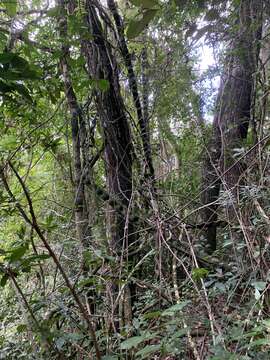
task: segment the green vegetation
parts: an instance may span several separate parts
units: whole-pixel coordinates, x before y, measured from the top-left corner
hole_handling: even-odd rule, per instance
[[[152,360],[245,360],[270,358],[270,219],[269,154],[270,6],[267,0],[48,0],[2,0],[0,4],[0,352],[0,359],[40,360],[45,359]],[[212,51],[214,65],[205,64],[202,50]]]

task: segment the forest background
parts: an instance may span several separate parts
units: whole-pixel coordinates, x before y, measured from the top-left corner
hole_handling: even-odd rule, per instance
[[[1,0],[0,5],[0,269],[0,359],[94,359],[227,360],[270,359],[270,286],[269,149],[270,3],[265,0]],[[202,51],[211,53],[214,60],[207,64]]]

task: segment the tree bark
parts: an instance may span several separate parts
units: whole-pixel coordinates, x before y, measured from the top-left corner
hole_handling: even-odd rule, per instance
[[[89,237],[90,231],[88,221],[87,209],[86,204],[83,174],[84,170],[81,157],[81,141],[82,133],[81,125],[83,122],[82,112],[75,93],[72,82],[68,63],[70,56],[69,46],[63,43],[61,47],[62,53],[60,64],[63,77],[65,93],[71,118],[72,142],[73,150],[74,172],[74,184],[75,198],[74,205],[76,229],[77,237],[81,244],[83,251],[89,244]],[[59,31],[60,35],[63,39],[67,39],[67,20],[65,14],[65,0],[57,0],[61,10],[61,15],[59,19]]]
[[[262,14],[262,0],[248,0],[242,1],[238,9],[238,31],[231,43],[230,50],[228,57],[228,64],[225,68],[221,81],[220,86],[213,126],[212,136],[208,145],[208,154],[204,162],[203,173],[203,186],[205,190],[202,195],[202,203],[206,206],[202,214],[203,219],[209,226],[210,222],[213,225],[207,227],[206,234],[207,241],[212,252],[216,249],[216,233],[217,229],[216,224],[218,218],[217,213],[217,201],[222,183],[225,190],[229,192],[234,202],[237,192],[237,187],[246,166],[243,162],[239,162],[232,166],[235,162],[234,155],[234,149],[241,147],[243,142],[247,137],[252,108],[253,84],[253,77],[255,73],[258,61],[259,49],[258,44],[261,38]],[[229,206],[229,213],[233,216],[234,213],[233,206]]]
[[[83,51],[86,57],[90,77],[98,83],[95,92],[96,107],[100,118],[103,131],[105,146],[105,161],[107,180],[110,199],[110,234],[111,238],[110,245],[113,252],[122,250],[123,242],[128,236],[128,221],[125,216],[125,212],[129,205],[132,192],[132,142],[131,135],[127,119],[125,114],[124,105],[121,94],[120,89],[117,65],[109,43],[105,38],[100,20],[95,7],[92,1],[86,1],[87,23],[93,40],[83,42]],[[98,86],[100,80],[107,80],[108,89],[100,90]]]
[[[146,163],[146,170],[145,175],[150,177],[153,182],[155,177],[154,170],[150,141],[149,125],[148,106],[147,107],[147,112],[145,106],[148,105],[148,99],[143,98],[143,108],[142,106],[139,94],[137,79],[134,71],[132,62],[132,58],[127,45],[124,32],[124,26],[123,21],[118,11],[117,6],[114,0],[107,0],[108,6],[113,16],[117,31],[118,40],[121,53],[125,63],[128,73],[129,87],[133,98],[133,102],[136,110],[139,124],[145,159]],[[147,56],[145,52],[144,56],[144,60],[147,60]],[[144,85],[148,85],[145,82]]]
[[[132,223],[130,219],[130,211],[132,191],[132,153],[133,151],[131,134],[125,112],[124,103],[121,94],[117,64],[110,43],[106,38],[96,9],[91,0],[86,1],[87,24],[93,40],[87,41],[83,41],[83,53],[85,54],[90,78],[95,79],[97,86],[95,90],[95,99],[97,112],[100,117],[104,140],[105,148],[105,165],[110,208],[108,212],[109,234],[109,245],[111,253],[120,261],[125,250],[125,257],[129,262],[128,253],[129,247],[133,242],[132,227]],[[121,308],[115,302],[117,299],[118,285],[113,281],[109,284],[108,293],[108,298],[111,304],[111,325],[117,329],[119,326],[118,320],[114,318],[115,311],[119,312]],[[107,89],[99,90],[98,85],[100,80],[107,80]],[[131,297],[127,301],[131,313]],[[128,307],[125,303],[125,311]],[[131,286],[127,285],[130,291]]]

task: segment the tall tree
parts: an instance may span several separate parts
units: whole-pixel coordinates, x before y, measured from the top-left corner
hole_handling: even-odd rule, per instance
[[[143,107],[142,105],[139,93],[138,84],[135,72],[133,67],[132,58],[125,39],[124,24],[123,20],[118,10],[117,5],[114,0],[107,0],[108,6],[113,16],[117,31],[117,37],[119,45],[120,50],[126,67],[128,72],[129,87],[132,95],[133,101],[136,111],[139,124],[144,153],[145,163],[145,175],[150,176],[153,182],[155,176],[154,172],[154,168],[152,158],[152,154],[150,142],[149,123],[149,119],[147,107],[148,101],[146,98],[148,94],[143,97]],[[146,60],[146,50],[144,50],[142,57]],[[146,81],[143,81],[143,85],[145,91],[146,86]],[[144,68],[147,61],[144,59]],[[146,93],[144,90],[144,95]]]
[[[120,89],[118,66],[109,41],[106,37],[96,7],[91,0],[86,1],[87,25],[91,34],[94,39],[82,42],[83,52],[86,57],[90,77],[99,83],[101,82],[105,83],[105,88],[95,90],[95,99],[97,111],[100,119],[104,138],[105,148],[105,164],[107,183],[109,198],[108,220],[109,224],[109,244],[111,252],[120,259],[124,251],[125,259],[128,259],[128,250],[133,238],[132,233],[132,223],[130,219],[130,213],[132,190],[132,141],[131,134]],[[128,319],[130,312],[130,299],[129,286],[127,286],[126,291],[128,299],[125,303],[124,311]],[[113,283],[110,290],[113,294],[114,300],[117,293],[117,285]],[[112,316],[117,307],[112,304]]]
[[[122,242],[125,237],[126,221],[124,210],[129,206],[132,190],[132,142],[131,135],[120,90],[117,64],[109,42],[106,38],[95,6],[91,1],[86,1],[87,21],[93,40],[83,42],[83,51],[86,56],[89,73],[90,77],[101,83],[105,84],[105,88],[95,90],[96,107],[101,121],[105,144],[105,163],[109,194],[112,201],[110,203],[112,207],[110,214],[111,245],[113,252],[122,248]]]
[[[259,51],[259,42],[261,38],[262,16],[262,8],[263,2],[260,0],[249,0],[247,1],[241,1],[238,7],[235,1],[237,16],[237,33],[232,35],[233,37],[230,42],[229,52],[227,56],[227,62],[221,80],[213,126],[213,130],[203,168],[203,186],[205,189],[202,195],[202,201],[205,206],[202,215],[207,227],[207,241],[212,251],[216,250],[217,214],[217,201],[222,183],[225,190],[230,191],[231,196],[235,197],[238,184],[245,168],[245,164],[241,162],[234,163],[234,149],[240,147],[243,141],[247,136],[251,115],[254,86],[253,78],[257,67]]]
[[[62,50],[62,54],[60,63],[64,84],[65,93],[71,117],[72,143],[73,147],[74,178],[74,182],[75,202],[74,200],[75,220],[77,237],[81,244],[85,250],[89,244],[89,237],[90,233],[89,229],[86,199],[85,193],[84,174],[86,169],[83,168],[82,153],[82,137],[86,135],[82,133],[84,120],[83,119],[82,111],[77,99],[72,82],[69,68],[70,54],[69,46],[67,42],[67,33],[66,4],[65,0],[58,0],[58,4],[61,12],[61,16],[59,19],[59,32],[63,42],[61,50]]]

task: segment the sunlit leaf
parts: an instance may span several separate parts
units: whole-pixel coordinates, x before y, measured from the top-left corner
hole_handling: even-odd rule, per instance
[[[10,251],[7,251],[11,253],[8,258],[10,262],[14,262],[22,258],[26,252],[28,248],[28,246],[25,245],[18,247]]]
[[[161,349],[161,344],[156,344],[158,345],[148,345],[146,346],[135,354],[138,356],[140,356],[141,359],[145,359],[147,356],[147,359],[149,359],[149,355],[155,353]]]
[[[136,37],[141,34],[146,27],[147,27],[150,22],[155,16],[158,10],[156,9],[149,9],[143,13],[142,18],[137,20],[135,19],[130,20],[127,30],[127,37],[130,39],[132,39]]]
[[[14,17],[16,15],[17,7],[17,2],[18,4],[17,0],[5,0],[1,2],[6,9],[7,13],[10,17]]]
[[[134,347],[137,347],[140,343],[153,339],[157,336],[157,333],[146,331],[142,335],[129,338],[121,343],[121,349],[126,350],[128,350]]]
[[[183,308],[187,306],[190,302],[191,301],[184,301],[177,304],[176,304],[168,308],[161,313],[161,316],[172,316],[176,313],[175,312],[183,310]]]
[[[195,280],[199,280],[206,277],[208,274],[209,272],[210,271],[204,268],[196,268],[192,270],[192,278]]]
[[[136,6],[139,6],[146,9],[158,9],[160,6],[158,1],[156,0],[130,0],[131,3]]]
[[[146,339],[142,336],[135,336],[126,340],[121,343],[121,349],[124,350],[128,350],[139,345],[139,344],[145,340]]]

